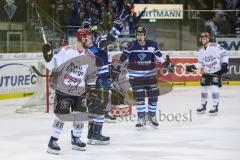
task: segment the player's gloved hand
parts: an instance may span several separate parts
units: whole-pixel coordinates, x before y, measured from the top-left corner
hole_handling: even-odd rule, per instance
[[[218,74],[221,75],[228,72],[229,71],[228,68],[228,64],[226,63],[222,63],[221,65],[221,69]]]
[[[169,56],[170,55],[167,55],[164,63],[163,62],[163,66],[169,70],[169,72],[173,72],[172,73],[175,71],[173,64],[172,65],[171,60]]]
[[[50,62],[53,56],[52,48],[51,44],[47,43],[48,44],[44,44],[42,47],[43,56],[46,62]]]
[[[131,13],[132,5],[131,6],[125,5],[123,5],[122,9],[120,11],[117,16],[118,18],[117,19],[123,22],[125,22]]]
[[[196,70],[198,69],[194,66],[196,65],[188,65],[190,66],[186,66],[186,71],[189,72],[194,72],[192,71]]]
[[[124,25],[124,23],[120,20],[116,19],[115,21],[114,19],[113,25],[117,30],[119,33],[119,35],[122,30]],[[112,30],[111,32],[112,34],[114,35],[118,33],[114,33],[115,32],[117,31],[115,31],[112,33]]]

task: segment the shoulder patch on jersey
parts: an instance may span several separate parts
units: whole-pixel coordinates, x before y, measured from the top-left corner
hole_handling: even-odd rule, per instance
[[[148,49],[147,50],[151,52],[154,52],[155,50],[155,48],[153,47],[148,47]]]

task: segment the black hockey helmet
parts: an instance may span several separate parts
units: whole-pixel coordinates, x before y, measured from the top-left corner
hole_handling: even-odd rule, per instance
[[[82,26],[84,29],[91,29],[91,18],[85,18],[83,21]]]
[[[145,34],[147,30],[146,28],[140,25],[141,26],[138,26],[136,30],[136,34],[139,33],[144,33]]]

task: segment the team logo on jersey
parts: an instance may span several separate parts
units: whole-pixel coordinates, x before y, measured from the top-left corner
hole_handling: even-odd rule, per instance
[[[153,47],[148,47],[148,51],[153,52],[155,51],[155,48]]]
[[[146,54],[142,53],[141,52],[138,56],[141,61],[142,61],[146,58]]]
[[[98,51],[96,47],[92,47],[91,49],[90,47],[90,51],[94,53],[98,53],[96,52]]]

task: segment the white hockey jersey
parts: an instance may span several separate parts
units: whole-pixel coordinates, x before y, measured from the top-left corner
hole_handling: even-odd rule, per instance
[[[56,53],[57,52],[53,52],[55,53],[53,56],[52,60],[50,62],[46,63],[46,67],[50,70],[52,70],[58,67],[67,61],[82,54],[82,53],[79,52],[76,46],[77,45],[70,45],[63,47],[61,50]]]
[[[50,83],[51,87],[66,94],[77,96],[79,96],[85,92],[86,84],[87,82],[87,85],[95,85],[96,79],[96,70],[97,72],[96,64],[95,55],[91,52],[88,50],[82,51],[84,52],[79,52],[76,46],[67,46],[62,49],[59,53],[54,55],[52,59],[49,63],[46,63],[46,67],[50,70],[54,71],[53,72]]]
[[[219,44],[215,43],[209,43],[206,49],[203,47],[200,48],[198,52],[198,61],[195,65],[197,69],[204,68],[204,73],[214,73],[220,70],[221,68],[221,64],[223,63],[227,63],[228,65],[228,57],[226,54],[226,50],[222,48]]]

